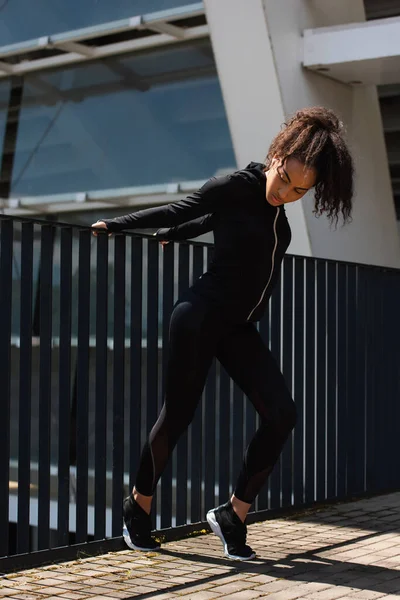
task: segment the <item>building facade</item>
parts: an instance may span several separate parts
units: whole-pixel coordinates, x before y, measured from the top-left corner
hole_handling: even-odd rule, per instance
[[[29,215],[86,225],[103,216],[123,214],[140,208],[177,200],[211,176],[245,166],[250,160],[263,161],[271,140],[288,116],[303,106],[322,105],[335,109],[345,122],[356,168],[356,193],[353,223],[333,231],[325,218],[314,219],[312,194],[287,209],[293,232],[290,253],[396,267],[400,267],[400,249],[398,220],[397,138],[398,72],[391,47],[385,60],[382,42],[368,57],[357,51],[355,31],[345,38],[350,27],[362,33],[367,25],[370,40],[400,29],[400,1],[363,0],[309,3],[305,0],[206,0],[197,4],[184,0],[87,0],[72,3],[64,0],[39,0],[28,5],[22,0],[3,3],[0,15],[0,90],[1,206],[4,214]],[[317,43],[322,33],[343,36],[332,44],[332,56],[326,56]],[[343,48],[357,57],[336,56]],[[376,33],[378,23],[383,31]]]

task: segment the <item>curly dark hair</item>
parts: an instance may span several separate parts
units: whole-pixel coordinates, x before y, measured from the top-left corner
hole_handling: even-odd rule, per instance
[[[330,221],[338,223],[340,212],[344,223],[351,221],[354,167],[352,158],[344,138],[344,125],[332,110],[322,107],[310,107],[297,111],[285,125],[284,129],[274,138],[265,161],[267,170],[270,166],[272,159],[276,157],[283,161],[290,157],[296,158],[309,168],[314,167],[317,172],[317,179],[315,187],[315,208],[314,213],[318,216],[325,213]]]

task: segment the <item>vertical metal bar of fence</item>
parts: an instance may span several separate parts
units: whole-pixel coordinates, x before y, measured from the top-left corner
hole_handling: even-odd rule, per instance
[[[308,259],[305,266],[305,292],[306,296],[305,315],[305,502],[307,503],[315,501],[315,358],[315,288],[315,261],[312,259]]]
[[[0,556],[8,555],[9,543],[9,504],[8,500],[9,490],[10,430],[10,401],[11,345],[12,283],[13,230],[13,222],[9,220],[0,220],[0,312],[1,316],[0,339],[0,374],[2,385],[2,416],[0,420],[0,546]]]
[[[386,317],[391,333],[391,351],[390,349],[391,362],[390,369],[391,367],[392,397],[392,405],[394,408],[394,417],[391,422],[394,429],[393,434],[394,444],[397,444],[394,454],[395,459],[392,471],[393,478],[392,487],[397,488],[400,483],[400,453],[398,450],[398,439],[397,428],[400,421],[400,404],[398,400],[400,397],[400,378],[399,374],[400,356],[399,334],[400,330],[400,319],[398,307],[400,306],[400,284],[399,277],[391,271],[390,276],[390,295],[392,310],[386,313]],[[391,323],[390,314],[393,313],[393,323]]]
[[[54,227],[50,225],[42,225],[41,230],[40,283],[40,356],[39,379],[39,456],[38,479],[39,490],[38,497],[38,522],[40,526],[38,530],[38,550],[49,548],[50,544],[50,448],[51,426],[51,383],[52,367],[52,290],[53,246]]]
[[[294,457],[294,505],[298,505],[304,502],[304,462],[303,458],[304,450],[304,372],[305,365],[304,352],[304,324],[305,320],[304,315],[304,276],[305,260],[302,258],[294,258],[294,346],[293,395],[297,410],[297,422],[293,433],[294,439],[293,443]]]
[[[112,446],[113,450],[112,459],[112,537],[120,536],[121,530],[123,493],[124,489],[123,483],[124,467],[124,407],[125,385],[125,291],[126,239],[125,235],[116,235],[115,239],[114,252],[114,300],[113,323],[113,407]]]
[[[88,401],[89,391],[89,344],[90,322],[90,285],[91,271],[90,267],[91,245],[91,231],[79,231],[78,285],[78,330],[76,372],[76,534],[75,539],[76,543],[87,542],[88,520],[88,439],[89,407]]]
[[[336,410],[336,394],[337,366],[337,320],[336,316],[337,308],[337,276],[336,278],[337,267],[335,263],[329,262],[327,265],[327,356],[326,354],[327,368],[326,374],[327,380],[327,412],[326,416],[327,422],[326,440],[327,450],[327,470],[326,479],[327,483],[326,494],[327,498],[334,498],[336,494],[336,460],[337,446],[336,437],[337,433]]]
[[[379,352],[377,359],[378,383],[377,412],[377,421],[379,428],[379,444],[377,449],[379,474],[379,490],[387,490],[390,477],[390,472],[392,467],[388,458],[391,454],[390,450],[389,429],[388,423],[392,417],[387,410],[383,409],[382,399],[384,399],[387,407],[390,401],[390,388],[388,378],[388,348],[386,322],[385,314],[388,309],[389,301],[386,288],[387,274],[384,270],[379,270],[379,306],[377,317],[379,325],[378,330],[378,344]]]
[[[366,490],[372,490],[376,485],[375,475],[376,463],[375,409],[376,399],[376,345],[375,333],[377,320],[377,295],[378,291],[377,282],[377,271],[373,270],[369,272],[366,312],[366,374],[366,378],[365,382],[366,388]]]
[[[382,329],[382,282],[383,278],[380,270],[375,271],[375,290],[373,322],[373,342],[374,348],[373,369],[375,382],[374,397],[374,405],[372,429],[375,443],[371,450],[373,454],[374,458],[373,478],[375,491],[379,491],[383,487],[382,482],[384,478],[385,463],[382,445],[383,432],[382,431],[382,409],[381,398],[385,397],[384,380],[382,376],[383,364],[384,360],[382,354],[383,350],[381,341]]]
[[[326,261],[318,260],[316,264],[316,350],[315,358],[316,362],[316,452],[315,459],[316,469],[316,500],[320,501],[325,498],[326,482],[326,376]]]
[[[20,295],[20,332],[19,389],[19,425],[18,432],[19,438],[18,461],[18,512],[17,535],[17,553],[22,554],[30,551],[30,537],[28,533],[30,528],[30,466],[31,444],[31,420],[32,416],[31,403],[32,367],[32,311],[33,289],[33,238],[34,232],[33,223],[26,222],[21,225],[21,267],[20,278],[21,282]]]
[[[72,389],[72,396],[70,413],[69,424],[70,432],[69,449],[69,463],[71,468],[75,466],[76,468],[77,460],[77,446],[76,448],[77,440],[77,358],[75,358],[74,374],[71,381]],[[75,483],[76,471],[70,470],[70,497],[72,501],[76,494],[76,487]]]
[[[282,300],[283,304],[282,309],[282,369],[286,384],[292,395],[293,393],[293,380],[292,373],[293,361],[292,357],[293,349],[293,257],[285,257],[283,268],[283,296]],[[288,506],[292,504],[292,499],[293,457],[293,435],[291,433],[284,446],[281,459],[282,467],[282,506]]]
[[[97,236],[96,285],[96,361],[95,382],[95,469],[94,504],[94,540],[104,539],[105,535],[106,521],[106,466],[107,444],[107,335],[108,309],[108,237],[105,233]]]
[[[366,455],[365,456],[366,441],[365,437],[366,425],[366,409],[365,398],[366,394],[365,383],[365,345],[366,335],[365,331],[366,315],[366,299],[367,293],[365,277],[365,267],[359,266],[355,268],[356,284],[356,292],[355,296],[356,302],[354,317],[355,325],[355,361],[354,388],[357,399],[358,410],[355,411],[353,420],[354,426],[354,460],[354,483],[356,492],[361,493],[365,491]],[[350,402],[354,408],[355,403],[350,398]]]
[[[390,369],[390,348],[389,325],[386,316],[388,310],[390,310],[390,304],[388,280],[388,271],[382,270],[382,283],[381,287],[382,293],[382,310],[381,333],[382,347],[381,360],[381,368],[384,384],[381,389],[382,393],[381,398],[386,398],[386,405],[391,406],[391,400]],[[392,416],[388,410],[383,410],[381,406],[382,424],[383,434],[382,438],[386,440],[386,444],[382,444],[382,460],[384,464],[382,469],[384,477],[382,484],[382,489],[388,489],[390,486],[392,467],[386,457],[393,455],[393,440],[391,436],[391,426]]]
[[[348,437],[347,454],[347,493],[356,493],[361,491],[359,484],[359,475],[356,463],[356,447],[360,438],[358,425],[361,424],[362,418],[363,405],[358,391],[356,365],[358,359],[357,354],[358,350],[357,345],[357,267],[353,265],[348,265],[347,270],[347,344],[348,356],[352,358],[347,365],[347,433]]]
[[[270,302],[271,308],[271,323],[270,348],[273,355],[279,366],[281,359],[281,304],[282,300],[281,287],[281,279],[279,278],[272,294]],[[281,504],[281,458],[279,458],[270,476],[269,481],[270,498],[271,502],[270,506],[272,509],[279,508]]]
[[[393,418],[391,419],[392,431],[392,436],[394,447],[393,458],[394,456],[394,463],[391,470],[392,478],[391,487],[394,489],[399,487],[400,483],[400,453],[398,447],[398,425],[400,421],[400,403],[398,400],[400,397],[400,378],[399,374],[400,356],[399,334],[400,330],[400,317],[398,308],[400,305],[400,279],[398,273],[390,272],[389,276],[390,278],[389,287],[390,309],[386,311],[385,316],[391,336],[391,344],[389,349],[390,361],[391,383],[392,394],[391,405],[393,408]]]
[[[146,429],[148,435],[157,420],[158,412],[158,323],[159,319],[158,302],[158,292],[159,270],[158,262],[159,258],[159,243],[155,240],[149,240],[148,243],[147,308],[147,382],[146,386],[147,392]],[[156,515],[157,499],[158,489],[154,494],[152,507],[153,523]]]
[[[337,375],[337,449],[337,494],[339,498],[344,497],[347,491],[347,478],[346,474],[347,466],[347,437],[348,433],[347,426],[347,363],[348,359],[347,348],[347,266],[343,263],[338,265],[338,285],[337,308],[338,330],[337,363],[338,368]]]
[[[376,439],[377,443],[375,448],[376,458],[376,488],[378,491],[385,488],[387,462],[386,457],[386,444],[383,440],[385,439],[384,423],[385,415],[382,409],[381,398],[387,398],[385,374],[385,367],[383,329],[384,301],[383,285],[384,277],[382,271],[378,271],[377,276],[377,300],[375,317],[377,324],[375,331],[376,354],[375,358],[376,380],[377,384],[375,402],[375,421]]]
[[[177,464],[176,471],[176,525],[186,524],[187,512],[187,492],[188,470],[188,431],[186,430],[179,439],[176,448]],[[178,283],[179,295],[183,293],[189,286],[189,244],[179,244],[179,264]],[[193,402],[193,399],[188,400]]]
[[[386,363],[388,386],[389,391],[388,396],[388,401],[390,408],[391,415],[387,411],[388,417],[388,433],[389,445],[388,449],[389,455],[393,457],[393,463],[388,471],[388,485],[389,489],[394,489],[398,484],[400,478],[398,469],[396,469],[396,462],[398,465],[398,455],[400,454],[398,444],[398,431],[399,421],[396,417],[398,416],[399,395],[396,392],[396,381],[399,381],[399,362],[396,360],[399,356],[399,338],[400,328],[395,329],[396,321],[396,315],[399,305],[396,301],[396,290],[393,284],[393,275],[389,270],[386,274],[386,309],[384,314],[386,335]],[[388,318],[388,315],[393,315],[392,319]],[[397,293],[397,302],[400,296]]]
[[[143,314],[142,301],[143,275],[143,239],[131,236],[131,311],[130,320],[131,324],[130,337],[130,391],[129,438],[129,462],[130,474],[129,492],[131,492],[135,482],[136,473],[139,461],[141,449],[141,424],[142,420],[141,399],[142,375],[142,318]]]
[[[200,401],[197,407],[191,429],[191,481],[190,504],[190,520],[192,523],[200,521],[204,518],[201,513],[201,498],[202,454],[201,450],[202,440],[202,402]],[[195,281],[203,272],[203,247],[198,245],[193,245],[193,280]]]
[[[379,391],[378,418],[380,437],[380,443],[378,448],[378,452],[380,477],[380,490],[387,489],[387,482],[389,478],[389,472],[391,468],[387,459],[390,446],[388,443],[388,411],[383,409],[382,404],[383,397],[387,406],[390,392],[388,383],[387,372],[387,363],[388,359],[387,350],[387,344],[385,326],[385,313],[387,309],[387,295],[385,287],[385,283],[386,279],[384,270],[379,272],[379,306],[378,319],[379,323],[378,336],[379,357],[377,362],[378,370],[378,389]]]
[[[390,390],[388,374],[388,348],[386,322],[385,314],[388,306],[387,289],[387,273],[383,269],[380,274],[381,309],[380,310],[380,346],[381,350],[380,355],[380,381],[379,390],[381,398],[385,398],[388,404],[390,395]],[[390,454],[390,443],[388,443],[389,433],[389,422],[391,418],[388,411],[383,410],[381,405],[379,410],[380,414],[381,432],[381,444],[380,453],[382,481],[381,482],[381,489],[384,490],[388,488],[388,483],[390,479],[390,472],[392,468],[387,459],[388,453]]]
[[[174,244],[170,243],[163,247],[163,301],[162,356],[163,386],[163,393],[165,396],[166,384],[166,377],[169,353],[169,334],[170,320],[174,303],[173,301],[174,295]],[[171,527],[172,521],[172,461],[169,460],[161,478],[161,528]]]
[[[390,369],[388,368],[390,361],[390,351],[389,330],[385,313],[389,310],[390,302],[388,291],[388,283],[387,272],[382,271],[382,275],[380,288],[382,296],[381,329],[381,367],[382,377],[381,398],[384,398],[386,406],[390,408],[391,402]],[[382,464],[381,469],[383,477],[381,486],[383,491],[390,488],[392,466],[388,464],[391,462],[389,458],[393,455],[393,440],[391,436],[391,428],[390,424],[393,417],[392,411],[382,409],[382,404],[380,409],[382,428],[382,440],[384,439],[385,443],[381,445],[381,456]]]
[[[60,316],[59,369],[59,410],[58,453],[58,500],[57,523],[57,546],[67,546],[69,539],[69,508],[70,486],[70,437],[71,433],[70,422],[71,392],[71,336],[72,300],[72,228],[61,228],[60,235]]]

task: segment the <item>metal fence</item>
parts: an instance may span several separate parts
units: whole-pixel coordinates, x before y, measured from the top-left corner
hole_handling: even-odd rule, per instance
[[[164,249],[149,235],[92,236],[88,228],[6,217],[0,218],[0,373],[1,389],[0,456],[0,571],[18,563],[21,556],[57,557],[57,549],[85,547],[99,540],[121,538],[123,497],[133,485],[141,447],[160,410],[168,345],[169,314],[181,291],[203,272],[214,248],[200,243],[168,244]],[[400,271],[310,258],[287,256],[267,311],[258,328],[280,364],[298,407],[298,422],[268,482],[251,510],[262,511],[400,488]],[[241,466],[243,452],[258,424],[254,409],[216,360],[211,368],[201,402],[188,432],[181,437],[156,493],[153,518],[158,531],[204,521],[206,510],[228,499]]]

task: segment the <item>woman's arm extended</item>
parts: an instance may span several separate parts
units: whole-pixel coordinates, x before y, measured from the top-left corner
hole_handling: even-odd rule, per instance
[[[175,241],[184,240],[196,237],[212,230],[215,222],[215,214],[209,214],[204,216],[171,228],[164,228],[160,229],[154,234],[157,239],[161,241]]]
[[[106,223],[108,231],[112,233],[128,229],[135,229],[156,227],[161,228],[173,227],[189,221],[197,220],[200,217],[213,213],[224,212],[228,207],[232,196],[232,192],[235,185],[230,176],[223,176],[225,177],[212,178],[201,188],[196,192],[189,195],[183,200],[168,204],[163,206],[146,209],[112,219],[100,219],[99,222]]]

